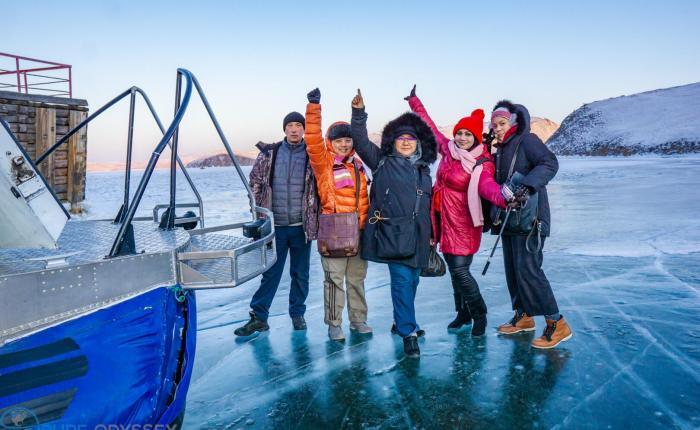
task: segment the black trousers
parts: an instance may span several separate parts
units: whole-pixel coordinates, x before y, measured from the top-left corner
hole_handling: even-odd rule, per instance
[[[464,256],[445,253],[444,256],[451,276],[455,299],[456,312],[469,312],[472,318],[479,318],[487,313],[486,305],[480,292],[478,284],[470,272],[470,266],[473,259],[473,255]]]
[[[550,284],[542,269],[543,257],[542,249],[535,253],[531,253],[526,250],[526,236],[504,236],[502,238],[505,273],[513,310],[520,310],[525,312],[530,316],[559,314],[558,306]],[[534,244],[536,238],[531,238],[531,249]],[[542,236],[542,248],[546,239]]]

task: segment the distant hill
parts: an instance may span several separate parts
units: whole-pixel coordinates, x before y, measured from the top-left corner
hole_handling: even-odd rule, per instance
[[[687,85],[623,96],[595,102],[584,105],[567,116],[556,133],[551,138],[548,145],[555,153],[563,155],[627,155],[648,153],[669,154],[695,153],[700,152],[700,123],[697,119],[697,113],[700,108],[700,82]]]
[[[191,168],[225,167],[234,165],[227,153],[222,153],[197,159],[187,163],[186,167]],[[246,156],[236,155],[236,158],[241,166],[249,166],[254,164],[255,159]]]

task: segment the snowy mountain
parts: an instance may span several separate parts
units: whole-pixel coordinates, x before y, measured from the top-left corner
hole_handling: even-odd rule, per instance
[[[691,153],[700,152],[700,125],[696,118],[700,105],[700,83],[692,84],[608,99],[584,105],[566,117],[558,131],[551,138],[547,145],[556,153],[563,155],[626,155],[647,153],[670,154]]]

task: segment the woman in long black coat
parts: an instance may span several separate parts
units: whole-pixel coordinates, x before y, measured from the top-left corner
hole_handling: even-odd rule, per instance
[[[541,315],[545,317],[546,325],[542,336],[532,342],[532,347],[547,349],[557,346],[560,342],[570,339],[572,335],[569,325],[560,313],[550,284],[542,268],[543,256],[542,249],[546,238],[550,233],[551,217],[546,185],[558,172],[558,162],[556,157],[536,135],[530,132],[530,114],[524,106],[506,101],[497,103],[492,114],[491,125],[495,135],[497,151],[495,155],[496,171],[496,181],[500,184],[508,183],[511,175],[517,173],[522,174],[519,184],[525,187],[531,195],[537,192],[537,219],[530,230],[513,232],[506,229],[503,236],[503,252],[506,278],[514,312],[513,318],[498,328],[499,333],[506,335],[535,330],[534,316]],[[493,228],[492,233],[497,234],[499,228]]]

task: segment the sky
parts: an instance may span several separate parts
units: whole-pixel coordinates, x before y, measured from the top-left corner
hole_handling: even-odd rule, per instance
[[[350,102],[358,87],[362,89],[369,116],[368,130],[380,132],[384,124],[409,108],[403,98],[414,84],[437,125],[452,125],[479,106],[488,112],[499,99],[507,98],[527,106],[533,116],[546,117],[558,123],[583,104],[603,99],[700,81],[700,1],[639,2],[635,1],[503,1],[493,2],[453,1],[247,1],[29,1],[3,1],[3,36],[0,51],[73,65],[73,96],[88,100],[91,112],[134,84],[148,93],[164,122],[172,120],[176,69],[181,66],[196,74],[235,152],[250,152],[257,141],[273,142],[282,139],[282,117],[292,110],[305,111],[307,91],[320,87],[325,124],[350,118]],[[88,160],[92,162],[122,162],[126,152],[128,102],[90,123],[88,134]],[[223,151],[198,99],[194,98],[181,127],[180,149],[184,155],[210,154]],[[147,160],[158,140],[158,132],[142,103],[137,107],[134,159]]]

